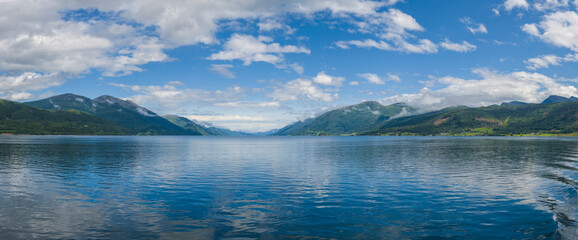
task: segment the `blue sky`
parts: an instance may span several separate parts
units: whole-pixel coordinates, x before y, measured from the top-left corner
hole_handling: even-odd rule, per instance
[[[578,81],[578,0],[481,0],[477,1],[439,0],[395,0],[377,1],[355,0],[189,0],[111,0],[89,1],[49,0],[0,0],[0,65],[0,97],[22,102],[69,92],[93,98],[105,94],[131,100],[160,114],[178,114],[196,120],[236,130],[262,131],[281,127],[292,122],[317,115],[327,110],[371,100],[387,104],[405,102],[425,112],[455,105],[480,106],[510,101],[540,102],[549,95],[578,96],[576,85]]]

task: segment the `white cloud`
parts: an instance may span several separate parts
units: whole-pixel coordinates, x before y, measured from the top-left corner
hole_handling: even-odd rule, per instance
[[[440,46],[446,49],[457,52],[468,52],[475,51],[477,47],[478,46],[473,45],[466,41],[464,41],[461,43],[456,43],[452,42],[448,39],[445,39],[445,41],[441,43],[440,42]]]
[[[533,6],[536,10],[541,11],[554,10],[566,7],[570,6],[569,5],[569,0],[542,0],[540,1],[536,1],[533,5]]]
[[[321,85],[334,86],[340,87],[345,79],[344,77],[339,77],[327,75],[323,70],[322,72],[318,73],[316,77],[313,78],[314,83],[321,84]]]
[[[282,105],[278,102],[272,101],[258,102],[239,101],[233,102],[216,103],[213,105],[222,107],[239,108],[272,108],[279,107]]]
[[[227,121],[246,121],[257,122],[268,121],[270,120],[263,117],[242,116],[238,115],[187,115],[185,117],[191,120],[202,121],[212,122]]]
[[[370,83],[381,85],[385,84],[386,81],[390,81],[401,82],[401,78],[397,75],[389,73],[383,78],[373,73],[361,73],[363,74],[358,74],[356,75],[365,79]]]
[[[0,76],[0,94],[5,98],[12,100],[19,100],[30,99],[36,96],[28,91],[34,91],[43,90],[52,87],[60,85],[65,81],[65,77],[58,74],[42,74],[31,72],[26,72],[19,75],[11,76],[13,75],[8,75]]]
[[[212,64],[210,70],[219,74],[225,77],[233,79],[233,78],[237,78],[236,77],[233,72],[232,72],[228,69],[233,68],[233,65],[229,64]]]
[[[348,49],[350,45],[353,46],[365,48],[376,48],[381,50],[396,51],[410,53],[434,53],[438,52],[438,48],[436,44],[427,39],[423,39],[419,40],[417,44],[413,44],[406,42],[404,39],[400,38],[394,40],[395,44],[391,45],[385,41],[381,40],[377,42],[371,39],[367,39],[362,41],[358,40],[344,41],[340,41],[336,42],[337,46],[344,49]]]
[[[560,47],[565,47],[578,52],[578,14],[573,11],[566,11],[564,12],[557,12],[544,16],[544,18],[539,24],[526,24],[521,28],[529,34],[537,37],[543,41]]]
[[[323,101],[328,102],[336,100],[338,98],[338,94],[334,93],[335,94],[330,93],[316,85],[313,81],[306,79],[297,79],[288,82],[280,87],[275,87],[273,91],[267,95],[269,97],[276,101],[289,101],[304,100]]]
[[[198,43],[216,44],[220,42],[216,37],[222,22],[240,19],[265,19],[260,26],[262,31],[271,31],[279,28],[290,34],[293,29],[281,23],[276,23],[273,18],[287,14],[298,14],[310,16],[318,11],[328,11],[336,18],[353,15],[363,18],[375,15],[380,8],[396,4],[397,0],[383,1],[349,0],[321,1],[295,0],[266,0],[246,1],[236,0],[192,1],[170,0],[163,1],[149,0],[119,0],[80,1],[56,0],[38,2],[34,0],[0,1],[0,72],[3,78],[31,73],[47,76],[58,74],[67,78],[52,81],[49,85],[56,86],[63,84],[65,79],[73,78],[96,70],[106,76],[118,76],[125,75],[144,70],[139,66],[152,62],[160,62],[170,60],[164,50]],[[296,52],[309,53],[308,48],[292,46],[280,46],[274,43],[259,41],[251,47],[265,47],[265,51],[249,52],[235,57],[233,52],[223,52],[220,57],[238,59],[249,63],[255,61],[271,62],[283,68],[283,54]],[[295,66],[295,70],[299,72],[302,67]],[[241,47],[231,50],[248,50]]]
[[[376,74],[370,73],[364,73],[362,74],[356,74],[360,77],[364,78],[370,83],[382,85],[385,84],[385,81],[380,77]]]
[[[422,111],[427,111],[436,110],[451,106],[464,105],[473,107],[489,105],[512,101],[520,101],[532,103],[536,103],[541,101],[550,95],[571,96],[578,96],[578,90],[574,86],[562,84],[551,78],[537,73],[517,72],[506,74],[497,73],[486,69],[477,69],[473,72],[480,75],[481,79],[466,80],[449,76],[437,79],[440,84],[447,85],[443,88],[438,90],[432,90],[428,88],[424,88],[419,92],[415,94],[403,94],[385,98],[381,100],[382,103],[387,104],[399,102],[405,102],[412,106],[418,107]]]
[[[224,50],[220,52],[215,53],[208,57],[209,60],[242,60],[245,65],[249,65],[253,62],[266,62],[278,66],[284,66],[284,54],[289,53],[304,53],[309,54],[310,50],[304,47],[290,45],[282,46],[277,43],[270,43],[273,39],[262,36],[256,37],[248,35],[238,34],[233,34],[230,38],[224,45]]]
[[[262,116],[258,114],[254,115],[223,114],[203,115],[198,114],[196,115],[185,115],[186,118],[204,125],[211,126],[219,127],[229,129],[234,131],[253,132],[265,131],[268,130],[281,127],[279,121],[277,120]]]
[[[111,83],[110,85],[131,90],[140,94],[138,94],[128,98],[138,104],[145,105],[152,110],[161,114],[178,112],[182,111],[184,106],[195,103],[212,103],[237,101],[245,95],[246,89],[238,86],[234,86],[224,90],[219,90],[213,91],[198,89],[179,88],[179,86],[184,84],[174,81],[161,86],[155,85],[146,86],[134,85],[128,85],[115,83]]]
[[[484,24],[478,24],[478,27],[476,28],[472,27],[468,27],[468,29],[471,33],[475,34],[480,33],[488,33],[487,29]]]
[[[500,16],[500,10],[496,8],[492,9],[492,11],[493,12],[495,16]]]
[[[470,17],[468,17],[460,19],[461,22],[465,24],[468,30],[473,34],[483,33],[484,34],[488,33],[486,26],[483,24],[478,24],[473,21]]]
[[[535,70],[541,68],[547,68],[551,65],[561,65],[561,63],[566,62],[578,62],[578,54],[569,54],[564,57],[560,57],[555,55],[543,55],[535,58],[531,58],[523,62],[527,64],[527,69]]]
[[[504,2],[504,6],[506,10],[510,11],[515,8],[519,8],[528,9],[530,5],[529,4],[526,0],[507,0]]]
[[[267,18],[257,24],[260,32],[266,32],[278,30],[282,30],[285,34],[293,34],[296,30],[285,24],[280,22],[275,19],[269,18]]]
[[[358,40],[344,41],[340,41],[336,42],[337,46],[343,49],[349,49],[350,45],[363,48],[376,48],[382,50],[394,50],[394,49],[391,45],[381,39],[379,42],[377,42],[371,39],[367,39],[362,41]]]
[[[349,84],[349,85],[354,86],[358,86],[359,84],[359,82],[357,81],[351,81]]]
[[[304,72],[304,68],[301,64],[295,63],[291,63],[293,64],[289,64],[288,67],[292,68],[295,72],[299,74],[303,74]]]
[[[368,17],[362,19],[362,21],[355,22],[359,32],[373,34],[381,40],[377,41],[371,39],[359,40],[340,41],[334,42],[336,46],[343,49],[347,49],[352,46],[367,48],[376,48],[382,50],[393,51],[397,51],[409,53],[434,53],[438,51],[436,44],[427,39],[420,39],[414,40],[416,37],[409,32],[422,32],[426,30],[411,16],[397,9],[390,8],[390,10],[379,13],[375,13]]]

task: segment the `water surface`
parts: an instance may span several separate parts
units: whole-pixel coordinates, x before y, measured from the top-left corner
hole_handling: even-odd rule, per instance
[[[105,137],[45,136],[0,136],[0,239],[75,239],[98,238],[135,239],[441,239],[577,239],[576,220],[578,216],[576,192],[578,173],[578,138],[504,138],[411,137]]]

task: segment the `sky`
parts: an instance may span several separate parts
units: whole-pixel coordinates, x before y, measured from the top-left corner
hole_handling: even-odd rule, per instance
[[[458,105],[477,107],[512,101],[538,103],[550,95],[578,96],[578,0],[260,0],[104,0],[94,1],[72,0],[0,0],[0,98],[24,102],[66,93],[72,93],[92,98],[105,94],[129,100],[160,114],[177,114],[197,121],[231,129],[252,132],[276,129],[296,121],[315,116],[329,110],[366,101],[377,101],[385,105],[404,102],[425,112]]]

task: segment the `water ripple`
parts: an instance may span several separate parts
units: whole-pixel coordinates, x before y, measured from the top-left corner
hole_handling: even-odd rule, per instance
[[[85,239],[89,238],[150,239],[486,239],[576,239],[578,235],[577,217],[578,141],[574,139],[552,138],[445,138],[331,137],[315,138],[305,137],[267,138],[124,137],[10,136],[0,136],[0,221],[0,239]]]

